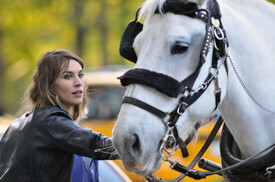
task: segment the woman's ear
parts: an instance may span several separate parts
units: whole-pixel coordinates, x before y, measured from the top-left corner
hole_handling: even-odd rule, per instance
[[[51,85],[50,88],[50,92],[54,94],[55,94],[55,89],[54,85]]]

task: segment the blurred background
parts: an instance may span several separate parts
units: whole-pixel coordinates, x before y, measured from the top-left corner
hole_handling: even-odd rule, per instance
[[[0,83],[1,87],[0,96],[0,115],[10,115],[15,113],[20,106],[22,97],[29,84],[36,65],[37,61],[42,53],[55,49],[66,49],[75,53],[85,60],[86,68],[93,68],[103,65],[124,64],[130,64],[119,55],[119,43],[124,30],[130,20],[134,18],[137,8],[142,4],[142,0],[11,0],[0,0]]]

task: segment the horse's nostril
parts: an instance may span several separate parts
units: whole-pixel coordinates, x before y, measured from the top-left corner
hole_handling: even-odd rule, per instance
[[[132,143],[131,148],[133,156],[134,155],[140,152],[140,143],[139,138],[137,134],[133,134],[132,139]]]

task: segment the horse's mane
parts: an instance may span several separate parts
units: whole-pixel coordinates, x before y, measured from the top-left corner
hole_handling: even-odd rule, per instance
[[[158,9],[161,14],[165,14],[163,12],[163,7],[164,3],[168,0],[148,0],[143,3],[143,4],[139,14],[139,20],[144,18],[145,24],[147,24],[155,13],[156,9]],[[188,1],[192,1],[198,3],[199,6],[202,5],[205,0],[185,0]]]

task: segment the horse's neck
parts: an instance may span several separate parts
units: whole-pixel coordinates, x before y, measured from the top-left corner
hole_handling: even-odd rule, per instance
[[[236,69],[236,70],[247,88],[255,97],[259,99],[262,104],[267,107],[273,107],[275,112],[275,80],[274,76],[275,60],[274,56],[275,44],[275,23],[274,19],[275,15],[275,6],[262,0],[222,0],[221,4],[224,26],[227,32],[229,43],[229,55],[231,56],[234,67],[229,63],[232,69]],[[236,82],[236,77],[234,73],[234,78],[230,74],[231,81]],[[235,88],[231,88],[238,92]]]
[[[230,47],[229,51],[233,64],[228,60],[229,73],[228,76],[228,86],[226,96],[220,108],[220,110],[228,126],[241,149],[242,152],[245,157],[249,156],[261,150],[267,146],[275,142],[275,115],[264,110],[268,109],[275,112],[275,79],[274,75],[275,63],[274,55],[275,45],[275,32],[274,34],[275,24],[274,20],[275,14],[275,7],[264,1],[256,0],[219,0],[222,13],[222,20],[227,33]],[[236,75],[235,68],[244,84],[241,84]]]

